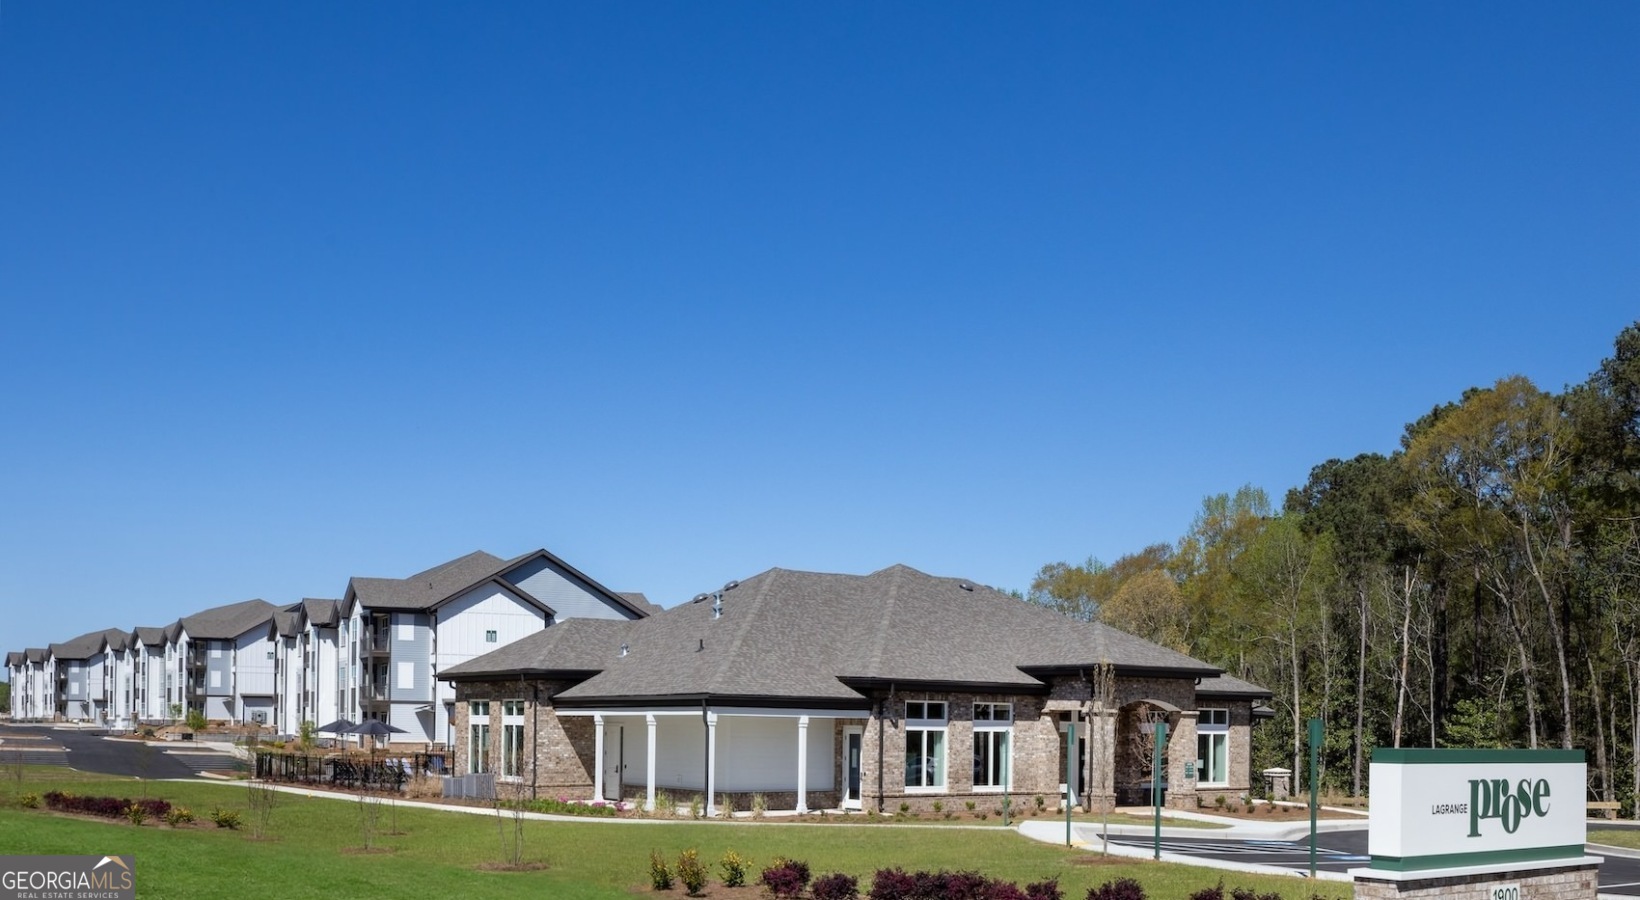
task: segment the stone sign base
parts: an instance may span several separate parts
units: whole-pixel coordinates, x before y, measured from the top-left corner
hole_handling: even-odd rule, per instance
[[[1585,857],[1545,864],[1444,869],[1413,872],[1396,872],[1369,868],[1352,870],[1355,900],[1412,900],[1416,898],[1449,898],[1453,900],[1494,900],[1495,889],[1518,886],[1518,895],[1511,891],[1495,900],[1595,900],[1598,888],[1599,857]]]

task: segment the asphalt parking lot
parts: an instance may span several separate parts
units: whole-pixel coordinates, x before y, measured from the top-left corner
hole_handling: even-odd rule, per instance
[[[1204,837],[1193,837],[1186,839],[1162,839],[1163,852],[1228,861],[1275,866],[1306,874],[1309,870],[1309,843],[1307,838],[1296,840],[1244,840]],[[1317,870],[1343,872],[1368,865],[1366,829],[1347,831],[1326,832],[1317,837]],[[1600,869],[1599,892],[1603,895],[1640,898],[1640,858],[1614,856],[1591,848],[1590,855],[1605,856]],[[1153,847],[1153,840],[1147,837],[1113,836],[1110,842],[1148,850]]]
[[[104,731],[53,728],[48,726],[4,725],[0,727],[0,761],[19,758],[25,763],[39,765],[59,765],[85,772],[152,779],[189,778],[205,773],[230,774],[241,769],[241,764],[231,755],[182,743],[175,746],[157,746],[143,742],[110,740]]]

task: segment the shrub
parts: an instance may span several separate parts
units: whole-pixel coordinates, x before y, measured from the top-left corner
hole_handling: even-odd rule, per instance
[[[36,809],[42,804],[39,795],[31,792],[22,795],[19,799],[20,804],[25,808]]]
[[[700,896],[707,882],[707,873],[704,865],[700,862],[697,851],[693,849],[688,849],[681,852],[676,863],[676,871],[678,880],[682,883],[688,896],[694,897]]]
[[[965,801],[965,806],[967,811],[972,812],[976,809],[976,802],[972,800],[967,800],[969,801]]]
[[[1037,810],[1039,812],[1043,811],[1045,804],[1045,797],[1040,794],[1034,796],[1034,803]]]
[[[691,798],[688,805],[689,817],[693,819],[701,818],[703,813],[703,803],[701,797],[697,796]]]
[[[1189,900],[1224,900],[1223,882],[1221,878],[1215,886],[1197,891],[1190,894]]]
[[[215,807],[210,811],[209,816],[213,823],[219,828],[237,830],[242,824],[242,818],[238,811],[226,809],[221,807]]]
[[[157,799],[132,800],[124,798],[80,796],[65,792],[53,791],[44,795],[43,800],[48,807],[59,811],[101,816],[108,818],[131,817],[130,808],[134,806],[139,807],[143,818],[162,817],[171,809],[169,802]]]
[[[188,712],[186,719],[186,723],[189,728],[195,732],[202,731],[207,727],[208,721],[202,712],[196,709]]]
[[[1063,894],[1056,877],[1044,881],[1031,883],[1026,886],[1025,893],[1027,900],[1063,900]]]
[[[857,878],[846,874],[836,873],[819,878],[813,882],[811,893],[813,900],[856,900],[859,896]]]
[[[752,813],[755,818],[762,818],[765,814],[767,810],[767,800],[763,793],[754,793],[751,800],[751,809]]]
[[[935,800],[932,805],[933,812],[937,814],[944,812],[944,806],[943,802],[939,800]]]
[[[910,806],[908,802],[902,801],[899,805],[899,813],[909,813],[910,809]]]
[[[804,862],[779,858],[773,864],[762,871],[759,881],[775,898],[795,898],[801,895],[809,883],[811,875],[808,865]]]
[[[746,880],[746,873],[751,861],[730,849],[724,855],[719,863],[723,884],[727,887],[739,887],[744,885]]]
[[[185,807],[174,807],[164,815],[164,819],[169,826],[174,827],[178,827],[184,824],[189,824],[195,821],[195,817],[193,813]]]
[[[649,873],[652,889],[657,891],[670,890],[673,886],[673,874],[665,859],[658,850],[652,850],[650,856]]]
[[[728,819],[733,818],[736,811],[736,804],[731,794],[724,793],[720,795],[719,805],[719,813],[723,818]]]
[[[654,816],[669,818],[675,816],[676,812],[675,802],[666,790],[657,790],[655,796]]]
[[[1146,895],[1141,885],[1136,881],[1130,878],[1121,878],[1114,881],[1108,881],[1096,888],[1090,888],[1086,896],[1086,900],[1146,900]]]
[[[1232,900],[1282,900],[1278,892],[1272,892],[1265,894],[1258,894],[1254,889],[1242,888],[1238,887],[1231,890],[1231,896]]]
[[[148,812],[141,804],[133,802],[125,808],[124,816],[135,826],[141,826],[148,818]]]
[[[1214,804],[1218,809],[1223,810],[1226,805],[1226,799],[1225,795],[1221,794],[1215,797]]]
[[[915,896],[917,885],[915,877],[897,867],[892,869],[880,869],[875,872],[868,896],[871,900],[912,900]]]

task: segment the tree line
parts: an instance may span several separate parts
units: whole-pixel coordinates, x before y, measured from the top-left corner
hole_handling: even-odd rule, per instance
[[[1613,351],[1586,380],[1554,394],[1517,375],[1468,391],[1407,424],[1397,450],[1323,462],[1275,508],[1265,490],[1251,486],[1209,497],[1177,543],[1151,545],[1110,562],[1052,563],[1039,570],[1026,598],[1084,620],[1098,620],[1215,664],[1273,691],[1274,719],[1255,730],[1255,769],[1279,765],[1304,773],[1304,719],[1317,715],[1325,721],[1324,789],[1362,795],[1371,747],[1562,747],[1588,751],[1591,798],[1620,801],[1632,817],[1640,787],[1640,444],[1640,321],[1619,333]]]

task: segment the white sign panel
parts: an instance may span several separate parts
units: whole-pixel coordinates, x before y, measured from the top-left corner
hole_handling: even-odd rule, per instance
[[[1582,751],[1376,749],[1372,757],[1368,848],[1373,868],[1403,871],[1583,857],[1586,834],[1585,809],[1586,767]]]

